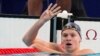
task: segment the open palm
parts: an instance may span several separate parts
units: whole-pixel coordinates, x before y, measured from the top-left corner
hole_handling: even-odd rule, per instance
[[[59,9],[62,7],[58,6],[57,5],[56,3],[53,7],[52,4],[52,2],[48,7],[42,14],[40,17],[40,19],[42,19],[46,21],[50,20],[50,19],[62,11]]]

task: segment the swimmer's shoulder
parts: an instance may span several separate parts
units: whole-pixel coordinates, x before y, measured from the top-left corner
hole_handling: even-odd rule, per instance
[[[96,53],[91,49],[82,49],[81,51],[80,49],[80,54],[91,54]]]

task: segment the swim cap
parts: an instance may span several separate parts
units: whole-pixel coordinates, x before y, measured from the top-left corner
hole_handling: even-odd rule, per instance
[[[68,23],[63,27],[62,32],[67,29],[75,29],[75,31],[77,31],[81,38],[81,30],[79,26],[80,25],[75,24],[77,23],[69,22],[71,23]]]

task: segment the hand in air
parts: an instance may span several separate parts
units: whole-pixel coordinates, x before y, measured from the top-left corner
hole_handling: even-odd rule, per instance
[[[45,20],[43,21],[48,21],[49,20],[56,15],[61,12],[60,8],[62,7],[58,6],[56,5],[58,4],[52,5],[52,2],[45,11],[44,11],[40,17],[40,19]]]

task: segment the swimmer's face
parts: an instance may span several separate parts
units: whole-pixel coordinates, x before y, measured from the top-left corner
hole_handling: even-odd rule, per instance
[[[73,51],[77,49],[79,49],[80,43],[80,39],[81,41],[80,36],[77,31],[74,30],[76,29],[68,29],[64,30],[61,34],[62,34],[61,42],[62,41],[61,43],[66,50],[67,51]]]

